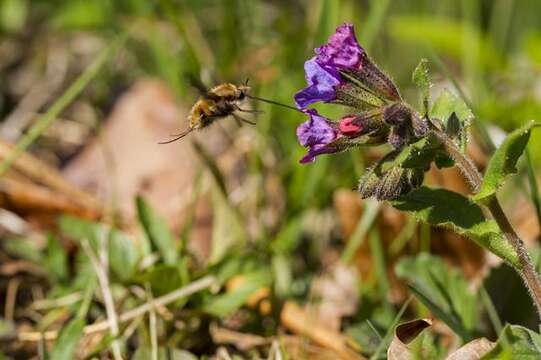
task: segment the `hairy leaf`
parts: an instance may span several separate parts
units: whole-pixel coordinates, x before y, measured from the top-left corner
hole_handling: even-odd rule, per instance
[[[421,60],[415,69],[412,75],[412,80],[421,91],[422,98],[423,104],[424,109],[423,110],[426,115],[428,113],[428,109],[430,90],[431,85],[428,68],[428,61],[425,59],[421,59]]]
[[[507,325],[502,332],[493,350],[487,354],[482,358],[487,360],[494,359],[537,359],[541,358],[541,335],[524,327],[515,325]]]
[[[531,134],[531,130],[535,127],[541,126],[541,123],[531,122],[511,133],[498,148],[491,158],[484,176],[482,185],[480,191],[472,198],[478,202],[482,202],[486,201],[496,194],[499,187],[502,186],[507,176],[517,172],[516,165],[518,160],[524,151]]]
[[[446,126],[450,117],[454,113],[458,119],[463,124],[469,121],[473,118],[473,114],[471,111],[461,98],[448,91],[450,90],[444,89],[434,103],[430,112],[431,117],[439,119],[443,121]]]
[[[457,233],[473,240],[483,247],[500,257],[512,265],[518,267],[519,265],[516,253],[504,238],[496,223],[485,218],[480,207],[465,197],[457,193],[443,189],[437,189],[422,187],[418,189],[400,197],[391,203],[399,210],[411,212],[419,219],[435,226],[441,226],[453,229]]]

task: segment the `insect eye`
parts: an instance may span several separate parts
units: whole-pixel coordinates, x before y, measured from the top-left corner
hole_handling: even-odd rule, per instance
[[[245,97],[245,93],[242,91],[241,91],[238,98],[240,99],[238,100],[243,100]]]

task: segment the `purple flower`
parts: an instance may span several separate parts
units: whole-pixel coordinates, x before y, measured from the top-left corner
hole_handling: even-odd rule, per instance
[[[335,33],[329,39],[328,43],[315,50],[316,54],[319,54],[316,57],[319,63],[330,71],[334,71],[338,74],[337,68],[346,68],[359,69],[361,65],[361,61],[362,55],[366,53],[363,48],[357,42],[352,24],[343,24],[337,28]]]
[[[299,161],[303,163],[313,162],[317,155],[339,151],[328,145],[338,138],[339,133],[335,124],[326,118],[319,115],[316,110],[310,109],[304,111],[309,115],[310,119],[299,125],[296,132],[299,142],[305,147],[309,147],[308,154]]]
[[[341,84],[339,75],[327,71],[318,64],[316,57],[315,57],[305,62],[305,77],[309,86],[303,89],[296,94],[295,95],[295,102],[299,108],[305,108],[309,105],[318,101],[329,102],[336,98],[335,90],[335,86]]]
[[[316,49],[315,50],[316,56],[305,62],[304,66],[306,75],[307,87],[298,92],[295,96],[296,105],[300,108],[305,108],[309,105],[319,101],[330,102],[336,99],[336,94],[335,90],[336,86],[344,83],[340,75],[339,69],[353,69],[360,70],[362,57],[365,53],[358,43],[355,36],[352,24],[343,24],[337,28],[336,32],[329,39],[328,43]]]

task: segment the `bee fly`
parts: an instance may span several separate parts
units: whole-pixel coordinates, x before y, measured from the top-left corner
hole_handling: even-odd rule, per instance
[[[204,89],[204,87],[196,83],[195,85],[201,92],[201,96],[192,107],[188,116],[188,129],[178,134],[171,135],[173,139],[161,142],[158,144],[167,144],[178,140],[189,134],[190,132],[210,126],[216,120],[230,116],[232,116],[239,124],[244,123],[254,125],[256,124],[240,116],[237,112],[258,113],[261,111],[244,109],[239,106],[246,98],[248,98],[281,106],[297,111],[301,111],[288,105],[250,95],[250,88],[247,81],[242,85],[236,85],[229,83],[220,84],[208,90]]]

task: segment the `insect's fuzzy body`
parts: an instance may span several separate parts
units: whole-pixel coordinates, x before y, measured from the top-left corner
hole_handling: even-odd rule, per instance
[[[239,105],[248,95],[250,88],[245,85],[236,85],[229,83],[224,83],[203,92],[201,96],[192,107],[188,116],[188,129],[182,133],[175,135],[174,139],[161,143],[167,143],[175,141],[183,137],[192,131],[201,129],[210,125],[217,120],[232,115],[239,121],[250,122],[233,113],[237,111],[251,112],[253,111],[240,109]]]

